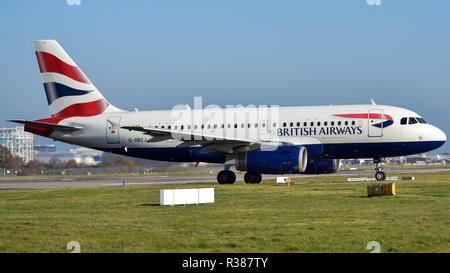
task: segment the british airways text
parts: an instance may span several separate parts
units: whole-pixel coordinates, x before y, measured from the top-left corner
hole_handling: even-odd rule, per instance
[[[306,128],[300,128],[296,127],[288,128],[278,128],[277,133],[278,136],[307,136],[328,135],[326,136],[335,135],[359,135],[363,133],[361,126],[344,126],[340,127],[324,127],[318,128],[314,127]]]

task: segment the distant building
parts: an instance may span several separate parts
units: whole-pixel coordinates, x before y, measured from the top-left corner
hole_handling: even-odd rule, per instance
[[[68,151],[74,155],[74,159],[77,163],[78,164],[95,165],[99,164],[103,155],[103,152],[101,151],[83,147],[79,147],[81,148],[71,149]]]
[[[13,155],[21,157],[24,161],[26,163],[34,159],[34,135],[30,133],[24,131],[24,128],[20,126],[13,128],[0,128],[0,144],[6,147]]]
[[[421,165],[425,165],[429,163],[431,163],[431,159],[427,157],[415,156],[410,156],[412,157],[407,157],[406,161],[408,164]]]
[[[49,144],[45,145],[35,145],[34,147],[34,151],[36,154],[39,153],[45,153],[56,152],[56,146],[53,144]]]
[[[92,165],[90,166],[99,164],[104,152],[96,150],[82,147],[68,150],[70,151],[56,151],[56,147],[53,145],[40,145],[40,147],[36,148],[35,154],[35,158],[39,160],[44,162],[48,162],[52,158],[57,158],[63,161],[75,160],[79,164]]]

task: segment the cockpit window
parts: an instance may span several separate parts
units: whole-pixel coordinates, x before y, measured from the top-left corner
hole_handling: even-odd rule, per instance
[[[419,122],[413,117],[409,117],[409,124],[415,124]]]
[[[404,118],[402,118],[400,123],[402,124],[400,125],[404,125],[407,124],[407,119],[405,116]]]
[[[416,118],[418,122],[423,124],[427,124],[427,123],[424,119],[420,117],[416,117]]]

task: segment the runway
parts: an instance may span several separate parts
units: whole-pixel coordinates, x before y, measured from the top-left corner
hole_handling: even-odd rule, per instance
[[[204,183],[209,182],[216,182],[216,174],[211,175],[176,176],[151,176],[109,177],[75,178],[67,178],[63,176],[60,178],[30,178],[0,179],[0,190],[54,189],[71,188],[92,188],[103,187],[122,186],[125,179],[125,186],[163,185],[172,184]],[[401,170],[387,170],[387,175],[393,174],[410,173],[428,173],[450,171],[450,169],[405,169]],[[374,170],[358,170],[354,171],[343,171],[336,173],[319,175],[322,176],[343,176],[366,175],[371,178],[374,174]],[[318,175],[287,175],[292,178],[314,177]],[[263,179],[275,179],[278,175],[263,175]],[[243,181],[243,174],[236,174],[238,181]]]

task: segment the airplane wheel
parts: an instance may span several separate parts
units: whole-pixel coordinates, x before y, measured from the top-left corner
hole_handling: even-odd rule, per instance
[[[375,177],[378,181],[385,180],[386,178],[386,173],[381,171],[377,171],[379,172],[376,172]]]
[[[256,181],[257,184],[260,184],[262,180],[262,175],[260,174],[258,174],[258,177]]]
[[[236,174],[235,176],[234,172],[230,171],[228,171],[229,173],[229,177],[230,179],[228,183],[230,184],[234,184],[236,180]]]
[[[257,174],[255,173],[250,172],[246,172],[244,176],[244,179],[245,183],[250,184],[256,183],[255,182],[257,178]]]
[[[232,184],[235,182],[236,178],[235,174],[231,171],[227,170],[222,170],[224,171],[220,171],[217,176],[217,180],[219,184]]]
[[[257,184],[261,182],[262,178],[261,174],[257,173],[247,172],[244,176],[244,181],[248,184]]]

